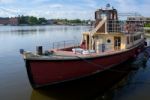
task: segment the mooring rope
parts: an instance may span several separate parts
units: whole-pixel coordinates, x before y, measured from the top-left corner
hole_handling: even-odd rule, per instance
[[[85,62],[97,67],[100,67],[102,69],[116,72],[126,73],[130,71],[123,71],[111,69],[113,66],[112,67],[104,68],[103,65],[92,62],[89,61],[81,57],[77,56],[75,57],[77,57],[84,61]],[[114,64],[114,66],[115,66],[115,65]]]

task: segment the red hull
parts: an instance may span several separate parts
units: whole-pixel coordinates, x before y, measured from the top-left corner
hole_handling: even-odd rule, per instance
[[[31,83],[33,87],[37,87],[47,85],[54,84],[66,81],[73,80],[84,77],[96,74],[108,69],[112,68],[126,61],[131,58],[132,58],[136,55],[139,48],[141,48],[141,45],[137,47],[128,51],[117,54],[115,54],[107,56],[92,58],[83,59],[69,60],[55,60],[51,61],[47,60],[26,60],[26,65],[29,78]],[[143,47],[143,44],[142,45]]]

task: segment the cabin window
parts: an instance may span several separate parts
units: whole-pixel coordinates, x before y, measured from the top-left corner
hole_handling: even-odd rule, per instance
[[[150,18],[145,19],[148,20],[150,20]]]
[[[132,42],[133,42],[134,39],[132,35],[130,38],[131,43]]]
[[[129,20],[132,20],[132,18],[129,18]]]
[[[111,40],[109,39],[108,38],[107,43],[111,43]]]
[[[113,19],[113,14],[111,13],[110,15],[110,19]]]
[[[106,16],[106,14],[104,12],[102,15],[101,13],[101,18],[107,17]]]
[[[141,34],[139,35],[134,36],[134,41],[141,39]]]
[[[136,36],[134,36],[134,41],[136,41]]]

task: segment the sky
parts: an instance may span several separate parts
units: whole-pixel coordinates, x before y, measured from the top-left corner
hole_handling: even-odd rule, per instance
[[[93,19],[94,17],[94,13],[97,9],[101,8],[105,8],[106,4],[110,3],[109,4],[118,10],[118,12],[122,13],[126,13],[135,12],[139,13],[144,16],[149,17],[150,17],[150,0],[0,0],[0,17],[12,17],[20,15],[26,15],[40,17],[44,17],[48,19],[64,18],[71,19],[78,19],[76,18],[83,19]]]

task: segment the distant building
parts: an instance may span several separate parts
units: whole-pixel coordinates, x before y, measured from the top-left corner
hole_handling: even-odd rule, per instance
[[[138,17],[128,17],[127,21],[132,21],[144,23],[150,23],[150,17],[136,16]]]
[[[134,22],[138,23],[145,24],[150,24],[150,17],[128,17],[128,19],[126,20],[136,23]],[[150,32],[150,28],[144,28],[144,33],[145,31],[146,36],[150,36],[148,35]],[[148,34],[147,35],[147,33],[148,33]]]
[[[9,24],[12,25],[18,25],[19,23],[18,17],[11,17],[13,18],[9,18]]]
[[[51,24],[57,24],[56,20],[50,19],[48,21],[47,19],[47,24],[53,25]]]
[[[8,25],[9,23],[9,18],[0,18],[0,25]]]
[[[18,25],[19,24],[18,17],[13,17],[9,18],[0,18],[0,25]]]

